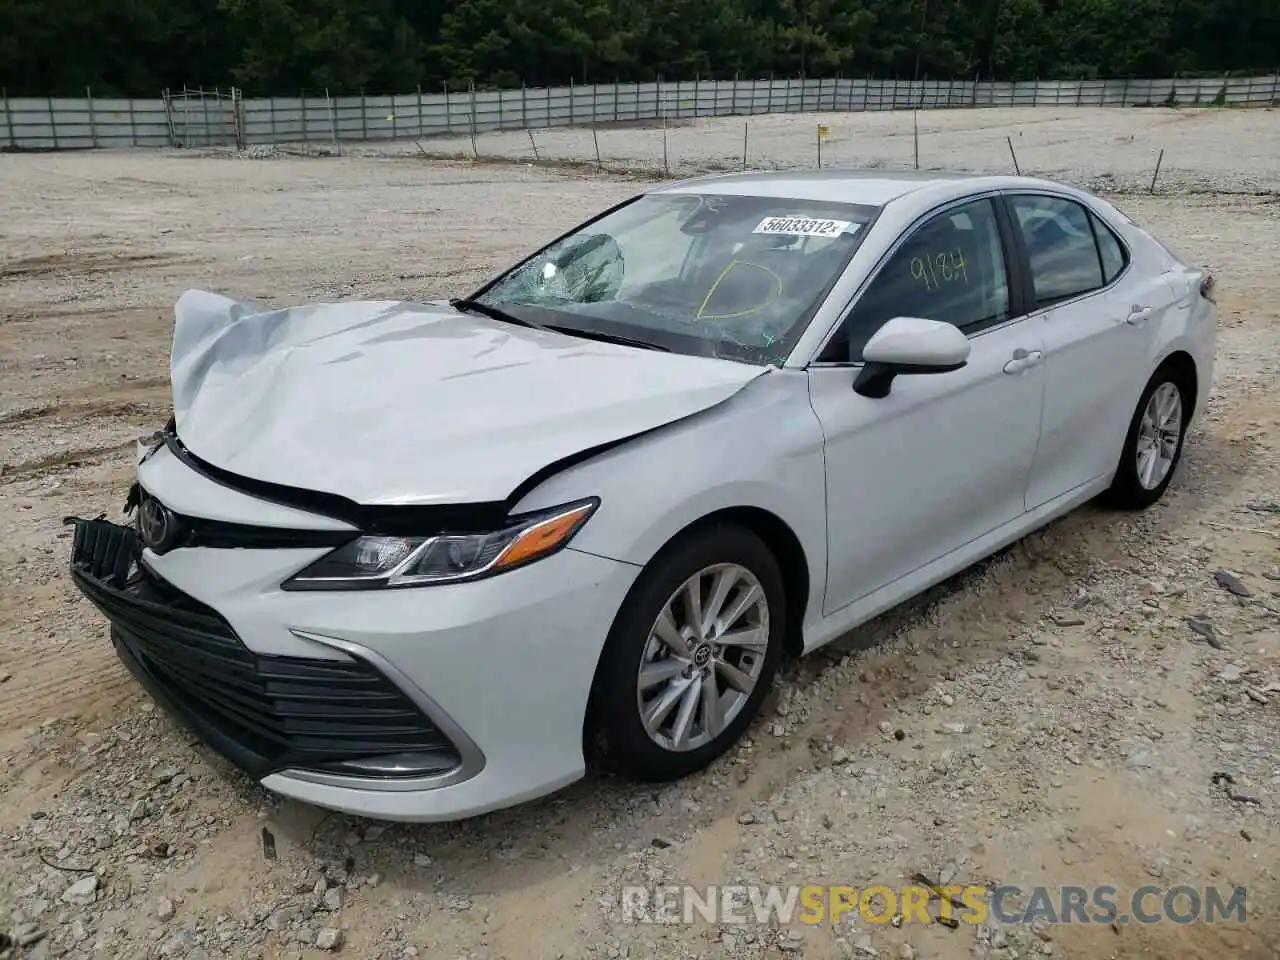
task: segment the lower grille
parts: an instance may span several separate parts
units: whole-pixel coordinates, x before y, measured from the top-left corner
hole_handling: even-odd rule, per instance
[[[135,531],[103,520],[76,520],[71,573],[79,588],[111,622],[113,640],[122,659],[158,700],[224,756],[257,778],[289,768],[378,777],[421,776],[449,771],[461,762],[453,744],[397,686],[363,660],[338,661],[254,654],[242,643],[228,622],[216,612],[163,581],[139,562],[140,550]]]

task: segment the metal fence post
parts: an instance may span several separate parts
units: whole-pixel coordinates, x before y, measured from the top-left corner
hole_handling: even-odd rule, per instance
[[[1276,72],[1273,76],[1271,103],[1274,106],[1280,103],[1280,68],[1277,68]]]
[[[268,97],[269,105],[269,122],[271,141],[273,145],[278,142],[276,127],[276,119],[274,103],[274,95]]]
[[[137,141],[135,103],[133,98],[128,98],[128,109],[130,128],[131,147],[137,147]]]
[[[527,89],[525,84],[522,80],[521,93],[521,126],[528,130],[527,111]]]
[[[53,99],[51,96],[46,98],[47,102],[48,116],[49,114],[54,150],[59,149],[56,119],[53,103]]]
[[[97,148],[99,144],[97,134],[96,121],[91,87],[86,86],[86,100],[88,109],[91,140],[92,147]]]
[[[570,77],[569,87],[570,91],[569,127],[574,124],[576,111],[575,92],[574,82],[572,77]]]
[[[1122,98],[1121,107],[1127,107],[1127,99],[1130,81],[1130,77],[1124,77],[1124,86],[1122,92]]]
[[[301,121],[302,139],[304,144],[309,144],[309,139],[307,108],[307,101],[305,89],[302,89],[300,99]]]
[[[423,109],[421,85],[419,83],[416,88],[417,108],[418,136],[420,140],[423,135]]]
[[[616,76],[613,86],[613,117],[615,124],[619,119],[619,82]]]
[[[473,150],[473,156],[478,157],[478,148],[476,138],[477,133],[476,114],[476,93],[474,81],[469,81],[470,101],[470,134]]]
[[[7,133],[10,146],[16,149],[18,146],[14,133],[14,129],[10,104],[6,89],[0,87],[0,97],[2,97],[4,102],[4,109]]]
[[[360,104],[361,118],[362,138],[363,142],[368,140],[367,115],[365,90],[362,86],[360,89]]]
[[[326,112],[328,115],[333,146],[340,152],[336,123],[336,113],[332,99],[330,95],[329,88],[325,88]]]
[[[447,81],[441,83],[445,100],[446,135],[452,132],[451,125],[451,111],[449,91]]]

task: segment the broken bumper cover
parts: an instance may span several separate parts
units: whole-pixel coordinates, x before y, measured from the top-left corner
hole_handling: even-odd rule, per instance
[[[609,626],[639,568],[567,549],[527,568],[485,581],[424,589],[311,594],[278,590],[298,551],[191,548],[160,555],[140,554],[134,531],[102,521],[77,521],[71,572],[76,583],[109,619],[119,656],[156,699],[207,744],[277,793],[331,809],[384,819],[412,821],[456,820],[545,795],[583,776],[582,721],[596,663]]]
[[[290,768],[315,773],[391,779],[446,775],[462,766],[462,753],[416,703],[372,665],[356,657],[334,660],[258,655],[248,649],[221,615],[172,587],[135,561],[140,555],[135,531],[102,520],[76,521],[71,575],[80,589],[110,621],[112,641],[122,661],[156,699],[220,754],[258,779]]]

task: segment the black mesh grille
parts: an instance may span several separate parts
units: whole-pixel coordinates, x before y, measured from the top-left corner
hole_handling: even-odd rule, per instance
[[[411,754],[426,755],[427,759],[405,776],[444,771],[458,765],[459,755],[451,743],[403,692],[369,664],[361,660],[339,661],[260,655],[248,650],[222,616],[176,589],[137,564],[138,544],[135,531],[100,520],[77,520],[71,570],[76,584],[111,622],[113,639],[123,660],[158,699],[229,759],[257,777],[285,768],[342,770],[344,763]]]

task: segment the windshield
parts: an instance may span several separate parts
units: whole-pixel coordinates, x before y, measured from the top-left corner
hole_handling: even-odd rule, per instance
[[[525,321],[568,331],[615,337],[676,352],[713,356],[759,364],[782,362],[850,258],[878,207],[780,198],[691,194],[655,194],[642,196],[552,244],[484,290],[476,300]]]

